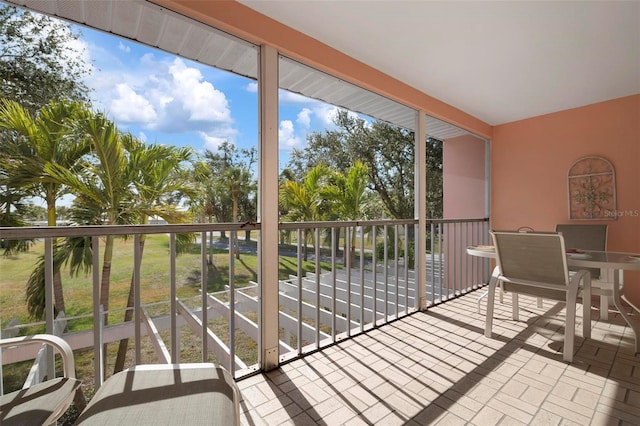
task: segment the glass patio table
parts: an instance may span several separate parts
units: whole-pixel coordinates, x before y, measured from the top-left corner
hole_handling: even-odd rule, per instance
[[[624,292],[624,282],[620,279],[624,270],[640,270],[640,254],[606,251],[595,251],[583,250],[579,253],[567,253],[567,262],[568,266],[583,268],[596,268],[613,270],[613,303],[618,310],[625,321],[634,332],[635,340],[635,354],[640,353],[640,325],[630,317],[622,305],[623,300],[634,310],[640,315],[640,309],[625,297]],[[495,258],[496,254],[493,246],[471,246],[466,249],[468,255],[479,257],[488,258]],[[497,266],[492,273],[491,281],[497,279]],[[481,297],[487,296],[484,293]]]

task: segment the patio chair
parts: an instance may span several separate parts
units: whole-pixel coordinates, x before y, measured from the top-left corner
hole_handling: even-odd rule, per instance
[[[545,233],[535,232],[525,233],[509,231],[495,231],[491,233],[495,248],[498,270],[497,276],[490,281],[486,313],[485,336],[491,338],[496,284],[501,281],[504,291],[512,293],[512,319],[518,321],[518,293],[526,294],[531,296],[562,301],[566,303],[565,335],[563,353],[563,360],[569,362],[573,360],[576,306],[578,293],[582,290],[583,300],[590,300],[591,291],[589,271],[579,270],[570,276],[566,256],[564,239],[561,233]],[[590,303],[583,303],[583,336],[589,339],[591,334]]]
[[[487,297],[490,292],[486,291],[479,296],[477,303],[477,308],[478,314],[481,314],[481,305],[482,299]],[[528,232],[535,232],[535,230],[528,226],[522,226],[517,229],[517,232],[525,233]],[[498,282],[499,291],[500,303],[504,303],[504,293],[503,288],[500,282]],[[543,308],[543,303],[542,298],[538,297],[537,300],[537,304],[538,308]],[[488,247],[493,247],[492,245]]]
[[[225,426],[240,425],[240,392],[231,373],[222,367],[211,363],[185,363],[181,364],[152,364],[138,365],[115,374],[105,381],[82,412],[76,422],[76,426],[89,426],[123,424],[175,425],[216,425]]]
[[[556,227],[556,232],[562,232],[567,250],[577,249],[599,251],[606,251],[607,247],[607,225],[593,224],[558,224]],[[590,272],[591,276],[592,295],[600,295],[600,318],[603,320],[608,320],[608,308],[613,296],[613,270],[594,268],[585,268]],[[569,267],[569,271],[575,271],[576,268]]]
[[[62,338],[52,335],[38,334],[30,336],[22,336],[0,340],[0,348],[12,347],[38,343],[43,343],[55,348],[61,354],[63,370],[63,377],[53,378],[37,384],[0,396],[0,422],[1,426],[18,425],[44,425],[53,423],[65,412],[72,402],[81,382],[76,379],[73,353],[67,343]]]
[[[232,375],[224,368],[212,363],[180,363],[176,364],[155,364],[137,365],[115,374],[107,379],[97,391],[87,406],[77,407],[81,412],[75,425],[143,424],[164,425],[218,425],[223,426],[240,425],[240,391]],[[0,425],[44,425],[53,424],[62,416],[73,401],[81,382],[76,379],[73,352],[64,339],[53,335],[40,334],[31,336],[24,336],[0,340],[0,348],[37,343],[45,343],[57,349],[61,355],[64,376],[18,390],[0,397]]]

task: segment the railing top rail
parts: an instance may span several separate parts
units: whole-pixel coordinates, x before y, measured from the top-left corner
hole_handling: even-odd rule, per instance
[[[303,222],[283,222],[279,223],[279,229],[317,228],[344,227],[371,226],[398,225],[402,225],[407,224],[414,225],[419,222],[415,219],[382,219],[380,220],[369,220],[347,221],[325,221]]]
[[[463,223],[484,222],[489,222],[489,218],[459,218],[457,219],[427,219],[427,223]]]
[[[418,223],[418,219],[380,219],[378,220],[339,221],[326,221],[304,222],[281,222],[278,227],[281,229],[315,228],[342,227],[365,226],[406,225],[404,224],[414,225]],[[461,219],[427,219],[427,224],[436,223],[465,223],[488,222],[490,218],[463,218]]]
[[[38,238],[84,236],[88,237],[97,236],[149,234],[189,233],[225,231],[249,231],[261,229],[261,224],[257,222],[246,222],[242,223],[209,223],[187,224],[120,225],[65,226],[59,227],[0,227],[0,239],[27,239]],[[279,229],[320,228],[366,226],[405,225],[414,225],[418,223],[418,219],[382,219],[380,220],[346,221],[287,222],[279,222]],[[471,219],[427,219],[427,223],[456,223],[487,222],[489,218],[475,218]]]
[[[49,227],[0,227],[0,239],[43,238],[50,237],[95,236],[122,235],[179,233],[191,233],[217,231],[237,231],[256,230],[260,229],[260,223],[247,222],[245,223],[211,223],[189,224],[139,225],[105,225],[83,226]]]

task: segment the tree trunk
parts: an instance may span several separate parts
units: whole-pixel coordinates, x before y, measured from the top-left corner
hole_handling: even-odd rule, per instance
[[[343,247],[343,266],[346,267],[347,265],[347,256],[349,255],[349,251],[347,247],[347,236],[345,232],[345,237]]]
[[[355,255],[356,235],[356,227],[354,227],[351,233],[351,246],[350,251],[351,263],[351,267],[354,267],[355,263]]]
[[[334,242],[333,241],[334,245],[336,254],[339,253],[340,249],[340,242],[341,228],[337,227],[336,230],[336,238]]]
[[[308,230],[304,230],[303,232],[304,238],[304,245],[303,260],[306,262],[308,260],[308,256],[307,235]]]
[[[126,359],[126,355],[128,347],[129,338],[124,339],[120,340],[117,354],[114,369],[114,374],[123,370]],[[124,321],[125,323],[131,321],[133,317],[133,309],[135,294],[134,276],[132,275],[130,284],[130,288],[127,303],[127,308],[125,312]],[[143,253],[145,244],[146,236],[142,235],[140,239],[140,252],[141,258]]]
[[[54,267],[53,286],[55,309],[57,313],[64,312],[65,310],[65,304],[62,285],[62,280],[61,276],[60,269]],[[55,257],[55,252],[57,249],[55,240],[54,242],[54,259]]]
[[[209,236],[209,249],[208,264],[211,265],[213,264],[214,243],[213,240],[213,231],[210,231]]]
[[[238,200],[239,192],[236,186],[232,189],[233,201],[232,209],[233,215],[233,221],[234,223],[238,221]],[[240,259],[239,245],[238,241],[237,232],[232,234],[233,238],[233,241],[230,241],[230,244],[233,243],[235,248],[235,258]]]

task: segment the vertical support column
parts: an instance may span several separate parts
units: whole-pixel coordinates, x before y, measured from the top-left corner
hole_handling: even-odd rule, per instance
[[[45,308],[46,330],[48,334],[54,334],[54,287],[53,283],[54,277],[54,270],[53,259],[54,255],[53,251],[54,249],[53,238],[47,237],[44,242],[45,244],[45,260],[44,264],[45,280]],[[55,368],[53,348],[45,344],[46,352],[45,360],[46,371],[49,379],[55,377]]]
[[[208,362],[208,282],[208,277],[207,248],[207,232],[203,231],[201,234],[201,288],[201,307],[202,317],[201,315],[202,325],[201,335],[202,343],[202,362],[204,363]],[[229,244],[232,243],[230,239]]]
[[[262,369],[268,371],[277,367],[279,362],[278,343],[278,293],[279,237],[278,222],[279,218],[278,197],[278,51],[270,46],[263,45],[260,52],[259,89],[259,130],[260,134],[259,147],[258,221],[261,225],[259,244],[260,324],[259,361]]]
[[[94,322],[93,326],[94,348],[94,385],[96,390],[100,388],[104,381],[104,362],[103,331],[104,315],[102,307],[100,303],[100,283],[99,252],[100,247],[98,236],[93,236],[91,240],[92,242],[92,274],[93,296],[93,318]]]
[[[229,320],[229,333],[230,371],[233,377],[235,377],[236,367],[236,337],[235,333],[236,329],[235,322],[236,311],[235,306],[235,267],[236,249],[238,246],[238,239],[237,232],[235,229],[230,232],[229,251]]]
[[[142,255],[141,242],[141,238],[140,234],[134,234],[134,268],[133,272],[134,284],[134,327],[135,349],[135,364],[138,365],[142,363],[141,338],[142,335],[141,330],[142,318],[141,305],[140,270]]]
[[[179,363],[179,350],[177,320],[177,303],[176,270],[176,234],[171,232],[170,237],[170,315],[171,317],[170,322],[171,344],[171,359],[172,363]],[[200,244],[206,244],[203,240]]]
[[[427,192],[426,153],[426,114],[422,111],[416,111],[415,124],[415,171],[414,194],[415,216],[418,220],[418,227],[415,238],[415,261],[417,288],[416,300],[418,303],[417,309],[421,310],[425,310],[427,306],[426,293],[426,246],[427,236],[426,227],[427,221],[426,196]]]
[[[54,330],[54,310],[53,279],[54,275],[53,270],[53,243],[52,238],[48,237],[44,240],[45,250],[44,268],[45,278],[45,312],[46,330],[48,334],[53,334]]]
[[[485,206],[485,218],[491,218],[491,198],[490,194],[491,184],[491,141],[489,140],[485,142]],[[489,237],[486,234],[485,237]],[[491,226],[488,227],[491,229]]]

